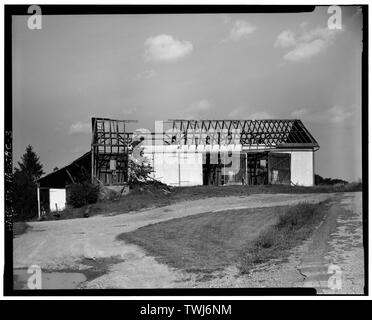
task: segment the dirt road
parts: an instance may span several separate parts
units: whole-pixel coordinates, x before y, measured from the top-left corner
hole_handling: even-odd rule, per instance
[[[230,209],[237,209],[294,204],[300,201],[317,202],[330,198],[344,207],[356,212],[352,216],[334,214],[337,227],[334,234],[327,240],[330,244],[324,252],[334,255],[334,261],[344,270],[356,270],[354,266],[348,265],[348,257],[343,260],[340,257],[350,251],[357,255],[353,261],[361,261],[360,242],[360,226],[361,210],[360,210],[361,193],[351,193],[349,194],[269,194],[253,195],[246,197],[235,197],[213,198],[185,202],[141,212],[108,216],[97,216],[80,219],[29,223],[30,227],[26,233],[14,239],[14,249],[15,287],[26,288],[27,276],[26,269],[31,265],[39,265],[43,271],[43,288],[146,288],[182,287],[267,286],[263,282],[253,281],[251,276],[236,277],[234,265],[225,270],[218,283],[214,280],[202,282],[192,275],[187,275],[158,262],[152,257],[147,256],[143,250],[137,246],[125,244],[115,239],[118,234],[131,231],[146,225],[175,218],[206,212],[213,212]],[[300,274],[296,268],[291,268],[291,284],[298,286],[305,285],[304,276]],[[346,248],[341,242],[347,243],[352,235],[356,246]],[[353,223],[357,226],[353,229],[341,229],[343,222],[347,226]],[[346,274],[343,279],[349,284]],[[256,278],[262,270],[254,274]],[[341,238],[337,240],[337,231]],[[363,270],[357,272],[359,277]],[[332,239],[337,242],[332,245]],[[354,277],[351,283],[356,283]]]
[[[364,255],[362,239],[362,207],[361,194],[359,193],[341,199],[340,203],[337,203],[332,206],[326,219],[322,225],[318,228],[312,238],[308,241],[304,256],[301,258],[301,262],[297,268],[304,277],[303,286],[315,287],[319,293],[332,294],[362,294],[364,285],[364,272],[363,263]]]

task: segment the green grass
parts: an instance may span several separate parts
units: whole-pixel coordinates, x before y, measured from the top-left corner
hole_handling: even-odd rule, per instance
[[[116,214],[133,212],[154,207],[160,207],[188,200],[194,200],[213,197],[238,196],[248,196],[252,194],[271,194],[282,193],[286,194],[293,193],[297,194],[310,193],[324,193],[361,191],[362,185],[350,183],[346,185],[322,186],[307,187],[279,185],[253,186],[241,186],[237,185],[227,186],[205,186],[183,187],[173,187],[169,193],[165,193],[155,188],[149,188],[142,191],[136,190],[117,200],[104,201],[85,207],[74,209],[67,209],[61,212],[61,217],[58,218],[52,215],[46,216],[44,220],[66,219],[79,218],[84,217],[84,214],[87,210],[89,216],[100,214]]]
[[[272,259],[283,259],[290,254],[289,250],[295,247],[305,240],[309,238],[316,227],[322,220],[326,214],[328,206],[325,202],[318,204],[301,203],[291,207],[283,214],[279,217],[278,222],[265,230],[251,243],[240,252],[240,270],[244,273],[249,272],[254,264],[267,262]]]
[[[116,239],[141,246],[149,254],[153,256],[159,261],[172,267],[181,269],[188,272],[208,273],[222,269],[232,264],[237,265],[242,273],[249,271],[256,263],[266,262],[272,259],[284,258],[289,254],[289,250],[298,245],[304,240],[308,238],[324,216],[326,212],[324,204],[314,204],[302,203],[297,205],[235,210],[230,210],[214,213],[204,213],[170,220],[146,226],[131,232],[120,234]]]
[[[275,223],[280,215],[285,213],[288,208],[287,206],[234,210],[212,213],[204,213],[170,220],[142,227],[132,232],[120,234],[117,239],[141,246],[151,255],[160,261],[173,267],[182,269],[189,272],[199,272],[206,273],[221,269],[229,265],[239,262],[241,251],[249,243],[254,241],[264,229]]]

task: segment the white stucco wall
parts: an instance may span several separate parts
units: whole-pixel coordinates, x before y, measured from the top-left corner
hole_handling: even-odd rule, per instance
[[[202,161],[202,152],[196,152],[196,148],[179,148],[175,145],[170,146],[144,146],[144,154],[149,160],[154,169],[153,177],[158,180],[164,183],[175,186],[188,186],[201,185],[203,184]]]
[[[190,153],[180,153],[180,178],[181,186],[187,186],[202,185],[203,183],[202,157],[202,153],[188,152]]]
[[[237,152],[242,151],[242,146],[238,144],[229,146],[207,145],[200,145],[196,147],[195,145],[185,146],[172,145],[166,146],[161,145],[157,146],[144,146],[144,155],[147,156],[154,169],[154,177],[160,181],[167,184],[177,186],[182,186],[203,185],[202,159],[202,153],[208,151],[219,151],[223,152],[230,151]],[[294,150],[280,149],[272,152],[291,153],[291,182],[303,186],[312,186],[314,183],[314,171],[313,150]]]
[[[49,190],[50,194],[50,211],[57,211],[56,204],[58,208],[58,211],[64,210],[66,205],[66,189],[51,189]]]
[[[154,156],[154,178],[164,183],[171,185],[179,185],[179,170],[178,155],[175,151],[174,153],[155,153]]]
[[[314,186],[314,160],[313,158],[314,154],[313,150],[275,150],[274,153],[289,153],[291,156],[291,182],[298,185],[305,186]]]

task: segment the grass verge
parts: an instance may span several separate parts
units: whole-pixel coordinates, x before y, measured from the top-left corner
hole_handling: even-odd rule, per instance
[[[254,264],[263,263],[273,259],[283,259],[289,255],[289,251],[311,236],[312,233],[322,220],[327,212],[327,206],[325,201],[318,204],[311,204],[303,202],[288,208],[285,213],[279,216],[278,222],[265,230],[251,243],[240,252],[240,262],[239,266],[242,273],[248,273]]]
[[[246,272],[256,263],[265,262],[273,258],[284,258],[288,253],[290,249],[299,244],[302,240],[307,239],[326,213],[323,204],[314,204],[303,203],[293,206],[281,206],[234,210],[212,213],[204,213],[170,220],[146,226],[128,233],[121,233],[116,239],[140,246],[149,254],[153,256],[160,262],[187,272],[200,273],[205,274],[220,270],[230,265],[237,265],[242,273]]]
[[[146,226],[128,233],[120,234],[117,239],[141,246],[149,254],[153,256],[160,262],[185,271],[207,273],[222,269],[227,266],[238,262],[242,248],[256,239],[265,228],[276,223],[278,217],[286,212],[288,206],[233,210],[211,213],[204,213],[170,220]]]

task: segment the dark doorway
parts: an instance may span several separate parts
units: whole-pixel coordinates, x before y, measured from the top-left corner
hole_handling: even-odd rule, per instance
[[[235,163],[240,163],[240,167],[239,170],[232,170],[230,175],[229,169],[231,166],[231,161],[227,164],[225,158],[222,162],[222,157],[226,156],[226,154],[219,152],[208,152],[203,155],[203,185],[221,185],[230,184],[256,185],[279,184],[283,184],[290,185],[290,177],[291,155],[286,153],[274,153],[267,151],[262,152],[244,152],[239,154],[229,155],[235,158]]]
[[[222,184],[221,176],[222,166],[221,160],[221,156],[219,152],[206,152],[203,156],[203,185],[217,185],[217,186]]]
[[[283,184],[290,185],[291,181],[291,173],[290,169],[291,165],[291,155],[286,153],[270,153],[268,159],[268,165],[269,169],[268,176],[270,184]]]
[[[250,185],[275,184],[283,184],[290,185],[291,181],[290,180],[291,173],[290,169],[291,165],[291,155],[286,153],[258,152],[260,153],[247,153],[247,184]]]
[[[258,152],[256,153],[247,153],[247,185],[257,185],[268,184],[268,152]]]

